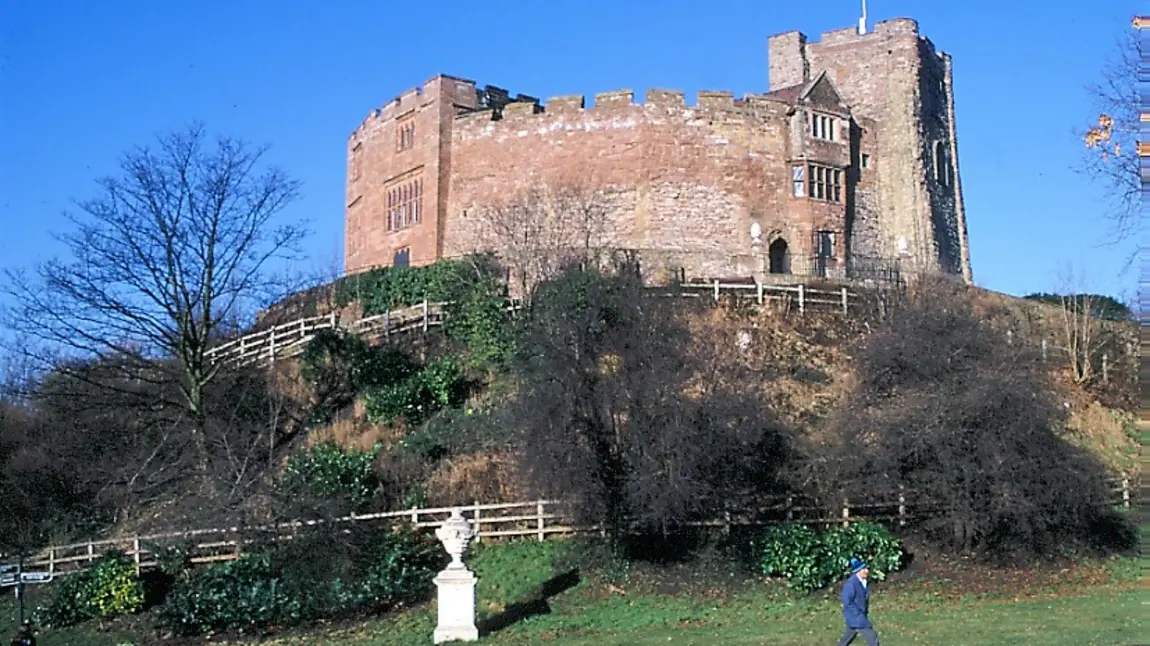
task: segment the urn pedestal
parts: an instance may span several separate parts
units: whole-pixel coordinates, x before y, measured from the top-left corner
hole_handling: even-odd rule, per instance
[[[435,644],[456,641],[477,641],[479,636],[475,621],[475,588],[478,577],[463,564],[462,557],[475,533],[470,523],[463,517],[459,509],[454,509],[450,518],[436,531],[436,535],[453,561],[433,579],[438,590],[437,597],[438,619],[433,638]]]

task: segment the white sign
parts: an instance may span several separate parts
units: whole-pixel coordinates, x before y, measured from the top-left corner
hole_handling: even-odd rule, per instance
[[[25,583],[46,583],[51,582],[53,578],[53,574],[49,572],[21,572],[20,577],[21,581]]]
[[[18,574],[14,573],[6,574],[0,574],[0,587],[7,587],[16,585],[19,583],[31,583],[35,584],[51,582],[54,578],[52,573],[46,572],[23,572]]]

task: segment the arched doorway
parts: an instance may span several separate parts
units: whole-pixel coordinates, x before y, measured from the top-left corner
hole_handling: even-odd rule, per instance
[[[769,273],[774,274],[790,274],[788,245],[785,239],[779,238],[772,242],[769,247]]]

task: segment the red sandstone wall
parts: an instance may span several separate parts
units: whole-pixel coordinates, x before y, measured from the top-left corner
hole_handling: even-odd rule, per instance
[[[450,158],[444,143],[454,115],[462,109],[476,107],[475,83],[439,75],[418,88],[407,91],[370,115],[349,139],[347,205],[345,219],[345,270],[350,273],[381,265],[390,265],[397,250],[410,249],[410,265],[430,264],[439,257],[442,206],[446,201],[446,187]],[[388,231],[387,221],[388,196],[397,190],[410,189],[417,182],[421,188],[420,223]],[[405,147],[400,145],[400,130],[409,125],[414,127],[411,143]]]
[[[758,221],[765,235],[773,231],[787,239],[793,254],[808,254],[813,229],[844,230],[845,206],[792,198],[790,183],[790,160],[806,126],[786,116],[787,104],[767,98],[750,97],[737,106],[730,93],[700,93],[697,106],[685,106],[682,92],[650,91],[644,104],[634,104],[629,90],[597,95],[594,107],[581,109],[582,97],[551,99],[544,114],[508,110],[501,121],[492,121],[486,112],[456,119],[452,140],[452,174],[443,232],[445,257],[460,255],[489,244],[481,207],[519,195],[533,184],[576,184],[604,195],[612,211],[607,245],[649,251],[689,266],[697,276],[762,273],[766,265],[766,246],[752,248],[751,221]],[[828,161],[849,165],[849,151],[843,146],[817,152]]]

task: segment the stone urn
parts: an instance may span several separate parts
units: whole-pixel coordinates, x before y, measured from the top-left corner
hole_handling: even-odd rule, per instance
[[[438,644],[454,641],[476,641],[479,636],[475,621],[475,595],[476,575],[465,567],[462,558],[475,534],[472,524],[462,516],[461,509],[452,509],[451,517],[434,532],[452,559],[451,563],[433,579],[437,589],[438,623],[433,635],[433,643]]]
[[[452,509],[451,517],[438,528],[435,533],[452,559],[451,563],[446,568],[450,570],[457,570],[466,569],[462,559],[469,546],[470,542],[475,537],[475,532],[470,522],[462,516],[461,509]]]

